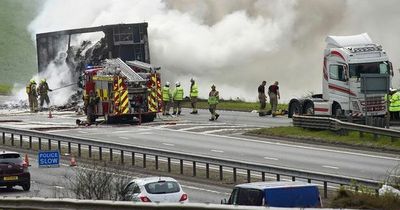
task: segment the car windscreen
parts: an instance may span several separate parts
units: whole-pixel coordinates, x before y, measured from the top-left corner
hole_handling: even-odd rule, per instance
[[[180,191],[180,188],[177,182],[171,181],[158,181],[160,182],[155,182],[146,184],[145,187],[146,191],[151,194],[162,194],[171,193],[175,193]]]
[[[242,205],[259,206],[263,205],[263,193],[262,191],[257,189],[253,189],[241,188],[238,193],[236,204],[238,205]]]
[[[19,154],[1,154],[0,157],[0,164],[3,163],[13,163],[18,164],[22,163],[22,159],[21,159]]]

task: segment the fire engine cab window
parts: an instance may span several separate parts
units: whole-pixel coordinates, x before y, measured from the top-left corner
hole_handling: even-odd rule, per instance
[[[329,70],[329,75],[330,79],[342,81],[345,81],[345,73],[344,69],[342,65],[330,65]]]

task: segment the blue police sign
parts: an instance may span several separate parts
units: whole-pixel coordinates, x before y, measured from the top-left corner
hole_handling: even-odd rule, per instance
[[[59,151],[39,151],[38,156],[38,161],[39,167],[59,167],[60,165],[60,156]]]

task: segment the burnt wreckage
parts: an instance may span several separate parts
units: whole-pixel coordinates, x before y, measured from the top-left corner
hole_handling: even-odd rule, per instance
[[[45,71],[52,61],[56,65],[60,65],[65,62],[68,66],[72,73],[72,81],[76,81],[76,87],[77,93],[70,100],[71,105],[76,104],[77,101],[82,98],[82,76],[87,66],[94,66],[99,65],[106,60],[104,59],[119,58],[123,61],[131,61],[135,60],[150,64],[150,59],[147,29],[148,23],[136,23],[134,24],[124,24],[106,25],[95,27],[65,30],[52,32],[42,33],[36,35],[36,39],[38,66],[39,73]],[[71,46],[71,37],[75,35],[86,33],[92,33],[95,32],[103,32],[104,36],[96,43],[91,43],[91,41],[84,41],[77,46]]]

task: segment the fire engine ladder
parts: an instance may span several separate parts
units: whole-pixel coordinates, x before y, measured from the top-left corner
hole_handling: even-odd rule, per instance
[[[140,76],[140,75],[135,72],[123,61],[119,58],[115,59],[106,59],[106,63],[113,66],[117,67],[121,70],[121,74],[127,78],[128,80],[128,82],[143,82],[147,81]]]

